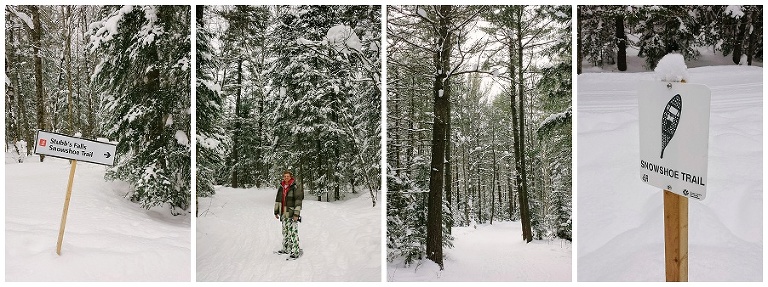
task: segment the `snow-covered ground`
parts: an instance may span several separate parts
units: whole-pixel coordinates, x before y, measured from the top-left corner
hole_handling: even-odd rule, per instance
[[[353,199],[328,203],[315,201],[307,195],[304,201],[301,214],[302,220],[298,227],[301,247],[305,255],[294,261],[285,261],[287,256],[272,253],[282,247],[281,223],[274,218],[273,211],[276,188],[238,189],[219,187],[213,197],[199,199],[200,211],[196,226],[197,246],[197,281],[381,281],[381,205],[373,207],[367,192]]]
[[[619,73],[590,73],[604,70],[589,68],[577,78],[577,196],[576,239],[578,251],[577,281],[665,281],[662,191],[642,182],[639,173],[639,143],[637,95],[638,84],[655,79],[653,72]],[[689,200],[689,281],[762,281],[763,265],[763,165],[763,67],[730,65],[704,66],[698,62],[689,65],[689,83],[707,84],[712,92],[710,122],[707,196],[704,201]],[[703,55],[704,63],[725,62],[716,55]],[[641,71],[638,58],[630,56],[630,70]]]
[[[453,227],[452,232],[454,236],[454,247],[450,249],[444,249],[444,270],[440,271],[438,265],[429,260],[424,260],[420,263],[405,267],[401,260],[389,263],[387,269],[387,281],[441,281],[445,282],[468,281],[484,282],[491,281],[571,281],[572,259],[571,244],[567,241],[559,239],[551,241],[541,241],[535,240],[527,244],[522,239],[521,222],[498,222],[491,225],[486,224],[482,225],[465,227]]]
[[[121,182],[104,181],[105,166],[86,163],[77,163],[61,254],[56,255],[56,245],[70,168],[67,160],[47,157],[44,163],[40,163],[37,156],[30,156],[24,164],[15,163],[9,154],[5,156],[5,280],[10,281],[191,281],[191,244],[190,215],[172,217],[167,209],[157,208],[148,211],[122,197],[128,192],[128,184]]]

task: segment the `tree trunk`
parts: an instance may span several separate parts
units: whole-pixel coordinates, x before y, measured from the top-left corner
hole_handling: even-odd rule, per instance
[[[618,49],[617,58],[617,67],[619,71],[627,71],[626,52],[626,37],[624,29],[624,15],[620,13],[620,14],[616,16],[616,36]]]
[[[71,14],[70,15],[72,25],[70,33],[74,34],[76,44],[75,51],[70,55],[74,54],[75,60],[75,67],[73,84],[76,85],[75,92],[74,106],[76,111],[75,114],[75,126],[78,131],[82,133],[83,138],[94,138],[85,128],[84,115],[85,117],[85,106],[83,103],[84,100],[82,91],[83,87],[83,83],[81,76],[84,74],[82,66],[87,59],[81,58],[81,51],[82,47],[81,43],[77,38],[77,28],[75,23],[79,22],[77,15]],[[76,6],[74,14],[78,11]],[[87,9],[84,7],[78,7],[81,9]],[[80,14],[86,13],[81,10]]]
[[[517,66],[519,70],[517,75],[518,79],[517,83],[518,87],[517,91],[519,100],[518,103],[519,128],[518,129],[520,138],[518,147],[519,151],[520,174],[519,177],[521,181],[520,187],[521,187],[519,196],[523,237],[526,242],[532,241],[532,237],[530,217],[528,204],[525,152],[525,126],[524,99],[525,101],[524,92],[525,88],[523,74],[523,52],[522,39],[523,35],[521,26],[523,21],[522,16],[524,7],[520,7],[518,13],[518,25],[516,25],[517,39]]]
[[[498,209],[499,209],[500,217],[502,217],[503,212],[501,211],[502,209],[503,204],[502,197],[502,192],[501,187],[500,180],[498,180],[498,175],[497,177],[497,183],[496,187],[498,199],[497,201],[499,206]]]
[[[446,113],[447,114],[446,118],[445,137],[444,135],[445,145],[444,168],[445,174],[444,183],[444,187],[449,210],[448,215],[447,231],[450,235],[452,233],[453,217],[452,197],[451,188],[452,184],[451,167],[451,107],[449,102]],[[443,97],[449,98],[450,89],[445,89]],[[448,80],[446,78],[446,83]]]
[[[581,41],[582,35],[582,25],[581,21],[582,17],[582,10],[585,6],[578,6],[577,9],[577,74],[581,74],[582,72],[583,51],[582,39]]]
[[[743,17],[737,19],[738,31],[735,38],[733,43],[734,47],[732,57],[734,64],[740,64],[741,55],[743,54],[743,45],[746,31],[746,27],[747,21]]]
[[[15,91],[16,93],[17,112],[18,124],[17,123],[18,134],[20,138],[27,142],[27,147],[26,154],[29,154],[29,149],[33,144],[34,139],[33,130],[30,126],[30,122],[27,107],[27,103],[30,99],[26,95],[22,94],[21,87],[21,73],[20,69],[8,63],[6,67],[12,66],[14,71],[13,76],[16,84],[19,90]],[[21,60],[19,54],[15,52],[14,63],[19,63]]]
[[[514,164],[515,170],[515,184],[518,194],[521,189],[522,180],[520,178],[521,170],[520,159],[521,155],[520,148],[521,144],[518,129],[518,121],[515,88],[516,87],[515,82],[516,75],[515,74],[516,67],[514,61],[514,57],[515,53],[514,48],[516,44],[513,38],[509,37],[508,50],[510,60],[508,68],[510,72],[511,84],[512,89],[510,89],[510,106],[512,123],[513,145],[514,156],[515,160]]]
[[[469,225],[469,198],[470,190],[468,184],[469,180],[467,172],[467,166],[468,168],[466,151],[467,147],[466,143],[462,145],[462,168],[464,189],[465,193],[464,202],[464,210],[465,220]]]
[[[71,136],[75,131],[74,123],[73,106],[73,98],[72,77],[71,68],[72,64],[71,53],[71,16],[71,6],[65,6],[64,21],[65,22],[64,27],[66,30],[66,35],[65,56],[67,59],[67,64],[66,69],[67,77],[68,95],[67,99],[68,111],[68,131]]]
[[[456,189],[456,208],[457,212],[462,212],[460,211],[461,201],[462,203],[461,191],[459,183],[459,168],[458,166],[454,166],[456,182],[455,191]],[[460,225],[463,226],[463,221],[460,221]]]
[[[433,55],[436,72],[433,88],[434,102],[434,118],[432,140],[431,162],[427,224],[427,258],[435,262],[443,269],[442,232],[442,206],[444,170],[445,140],[448,119],[449,97],[450,93],[444,93],[448,88],[447,73],[450,68],[450,56],[452,41],[448,29],[451,24],[448,18],[452,10],[451,5],[441,5],[440,10],[437,31],[437,46],[439,50]]]
[[[337,170],[334,167],[338,166],[335,162],[333,165],[328,164],[331,175],[334,180],[334,199],[337,201],[341,199],[340,189],[340,185],[341,185]],[[338,144],[339,140],[336,137],[337,145],[334,149],[334,153],[335,159],[339,159],[340,154],[339,156]]]
[[[202,5],[197,5],[195,6],[196,18],[196,22],[200,27],[204,27],[204,23],[203,19],[204,15],[204,6]]]
[[[30,10],[34,27],[32,31],[33,52],[35,72],[35,81],[37,104],[37,129],[47,130],[46,102],[45,93],[43,89],[42,61],[40,48],[41,46],[41,39],[43,35],[43,28],[42,30],[40,15],[38,6],[30,6]],[[40,155],[40,162],[44,162],[45,155]]]
[[[259,75],[259,85],[258,89],[259,93],[259,114],[257,118],[258,123],[257,134],[259,142],[256,152],[256,163],[257,173],[259,177],[256,181],[256,188],[260,187],[262,182],[263,181],[269,179],[266,165],[264,162],[263,153],[265,145],[264,146],[265,139],[263,130],[264,118],[264,107],[265,103],[264,98],[264,80]],[[265,67],[266,47],[266,36],[263,37],[261,43],[261,56],[259,64],[261,68]]]
[[[231,165],[231,184],[233,188],[240,188],[239,175],[239,162],[240,158],[239,154],[240,148],[240,142],[242,134],[241,129],[241,120],[242,122],[241,113],[242,105],[241,101],[242,93],[242,66],[243,60],[238,58],[238,67],[237,71],[238,75],[237,80],[237,91],[235,105],[235,129],[232,140]]]
[[[514,188],[512,184],[512,172],[511,168],[508,172],[507,179],[508,199],[510,220],[513,221],[515,220],[514,214],[515,212],[515,203],[514,192]],[[510,162],[510,167],[512,166]]]
[[[413,158],[416,158],[418,152],[417,149],[417,136],[415,132],[409,132],[409,143],[407,146],[408,150],[405,154],[404,160],[407,167],[411,166]],[[409,110],[408,119],[415,119],[416,117],[415,96],[413,92],[409,92]],[[415,131],[416,127],[414,120],[409,120],[409,131]],[[414,91],[416,87],[415,79],[411,77],[411,91]],[[410,176],[410,172],[408,170],[405,175]],[[399,157],[398,162],[399,164]]]
[[[476,194],[477,194],[476,200],[478,204],[477,213],[477,222],[481,224],[484,223],[483,215],[482,210],[483,197],[482,194],[482,181],[480,169],[480,165],[476,163],[475,167],[477,168],[476,174],[477,178],[477,181],[475,185]]]
[[[494,217],[496,209],[496,203],[495,199],[496,189],[495,191],[498,173],[497,162],[497,158],[495,144],[495,126],[493,124],[491,134],[492,132],[492,137],[491,148],[493,161],[492,164],[494,170],[493,177],[491,183],[491,207],[490,224],[493,224]]]
[[[62,123],[67,124],[67,112],[60,112],[62,102],[59,99],[58,93],[60,92],[59,87],[63,87],[65,83],[65,76],[66,58],[64,53],[61,53],[60,63],[58,65],[59,69],[55,69],[58,71],[58,75],[56,85],[53,93],[52,102],[52,107],[50,111],[51,113],[50,119],[51,125],[50,127],[52,131],[62,132],[67,133],[66,127],[62,127]],[[67,101],[62,103],[66,105]]]
[[[6,103],[5,101],[6,124],[6,139],[5,137],[6,144],[10,141],[14,143],[14,147],[20,136],[18,125],[18,117],[14,114],[13,107],[16,97],[14,89],[14,85],[18,82],[9,78],[8,79],[5,86],[6,91],[5,95]],[[13,75],[12,74],[9,69],[13,63],[7,55],[5,58],[5,76]],[[8,38],[13,41],[12,35]]]
[[[87,134],[91,137],[95,137],[96,131],[95,124],[96,126],[96,115],[94,104],[93,97],[89,91],[91,86],[91,76],[85,76],[85,84],[86,88],[84,94],[87,99]],[[83,29],[81,35],[85,39],[88,32],[87,28],[88,24],[87,17],[87,8],[84,7],[84,12],[82,13],[81,24]],[[88,64],[89,62],[88,53],[88,49],[83,49],[84,69],[86,71],[90,71]]]
[[[751,66],[756,45],[756,38],[757,30],[755,26],[757,14],[755,10],[751,10],[753,11],[749,15],[749,22],[751,28],[749,32],[748,42],[747,55],[747,64]]]
[[[6,50],[5,61],[5,74],[8,78],[8,82],[6,86],[6,104],[5,108],[6,116],[6,122],[10,124],[6,126],[6,145],[10,139],[14,144],[22,138],[20,119],[20,113],[18,108],[14,109],[14,105],[19,108],[20,104],[14,101],[21,101],[21,99],[16,93],[15,86],[19,85],[18,77],[15,77],[17,68],[12,69],[16,63],[13,56],[15,53],[15,49],[11,51]],[[8,42],[13,43],[15,42],[14,29],[8,29],[6,33]],[[13,134],[12,138],[8,138],[9,134]]]

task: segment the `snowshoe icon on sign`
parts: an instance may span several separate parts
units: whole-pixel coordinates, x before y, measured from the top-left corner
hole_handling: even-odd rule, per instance
[[[662,115],[662,124],[661,128],[662,138],[662,145],[660,158],[663,159],[664,151],[667,146],[674,135],[676,131],[680,119],[682,108],[682,99],[680,95],[676,94],[667,104]]]

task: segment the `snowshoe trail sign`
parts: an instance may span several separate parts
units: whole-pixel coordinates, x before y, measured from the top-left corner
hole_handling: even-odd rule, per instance
[[[642,181],[685,197],[703,200],[706,196],[708,160],[708,144],[711,92],[707,86],[698,84],[657,82],[649,82],[641,85],[638,96],[640,144],[640,174]]]
[[[110,166],[114,165],[116,146],[115,144],[90,140],[63,135],[56,133],[39,130],[37,134],[37,138],[35,142],[34,153],[56,157]]]
[[[110,166],[114,164],[116,145],[114,144],[95,141],[63,135],[56,133],[39,130],[38,131],[35,143],[34,153],[67,159],[71,159],[71,166],[65,199],[57,242],[56,253],[61,256],[61,251],[66,224],[67,215],[72,192],[73,183],[77,162],[81,161]]]

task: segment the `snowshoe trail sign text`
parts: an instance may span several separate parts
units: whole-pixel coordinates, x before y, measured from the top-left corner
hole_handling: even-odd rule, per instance
[[[640,172],[641,180],[653,186],[690,198],[702,200],[706,197],[708,158],[708,144],[711,92],[706,85],[682,83],[650,82],[641,84],[638,96],[640,144]]]
[[[45,131],[39,130],[35,144],[34,153],[56,157],[104,165],[112,166],[114,162],[116,148],[115,144],[96,141],[73,137]]]

